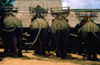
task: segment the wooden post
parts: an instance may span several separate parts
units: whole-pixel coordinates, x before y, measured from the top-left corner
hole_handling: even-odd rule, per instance
[[[70,14],[70,7],[68,5],[68,14]]]

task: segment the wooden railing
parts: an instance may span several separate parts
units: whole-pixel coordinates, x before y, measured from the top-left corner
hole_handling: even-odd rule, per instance
[[[9,6],[1,6],[0,9],[3,9],[7,12],[14,12],[14,13],[18,12],[18,8],[17,7]]]
[[[79,20],[81,18],[90,18],[97,17],[98,12],[96,11],[77,11],[79,12],[75,13],[78,18],[79,16]]]
[[[53,7],[55,8],[50,8],[51,14],[51,15],[55,16],[64,15],[65,17],[69,16],[67,15],[70,14],[70,7]]]

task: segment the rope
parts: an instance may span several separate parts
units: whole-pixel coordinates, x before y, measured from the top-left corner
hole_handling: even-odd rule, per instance
[[[90,20],[88,26],[88,30],[90,33]]]
[[[62,26],[61,30],[63,30],[63,23],[61,21]]]
[[[98,37],[95,33],[96,29],[94,25],[94,23],[92,23],[94,30],[93,32],[92,30],[92,32],[96,38],[100,39],[100,37]],[[89,30],[90,26],[89,28],[91,20],[89,18],[89,22],[88,26],[89,24],[88,28]]]
[[[58,30],[57,25],[58,24],[60,20],[58,21],[57,21],[55,25],[55,29]],[[63,24],[64,23],[60,22],[61,24],[61,29],[59,30],[63,30]]]
[[[57,26],[58,22],[56,22],[55,27],[56,30],[58,30]]]
[[[87,20],[89,21],[88,28],[89,33],[90,31],[90,25],[91,20],[89,19]],[[91,26],[92,24],[95,32],[96,30],[94,23],[91,24]]]
[[[95,33],[96,31],[96,29],[93,23],[92,23],[94,30]]]

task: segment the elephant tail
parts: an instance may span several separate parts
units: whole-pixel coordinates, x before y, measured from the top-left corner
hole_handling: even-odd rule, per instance
[[[100,39],[100,37],[97,36],[95,32],[95,26],[94,23],[92,23],[93,28],[94,27],[94,31],[92,32],[94,36],[98,39]],[[90,27],[90,21],[88,26]],[[89,29],[89,28],[88,29]],[[90,30],[89,31],[90,31]]]
[[[1,29],[4,31],[9,32],[10,32],[14,31],[16,28],[15,26],[12,30]]]
[[[100,37],[98,37],[94,31],[92,32],[94,36],[98,39],[100,39]]]
[[[39,29],[36,37],[32,44],[33,46],[34,44],[37,40],[42,29],[41,26],[40,20],[38,19],[37,19],[39,27]]]

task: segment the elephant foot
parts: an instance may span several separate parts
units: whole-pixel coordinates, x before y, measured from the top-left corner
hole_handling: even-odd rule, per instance
[[[61,54],[57,54],[56,53],[57,57],[62,57],[62,55]]]
[[[34,54],[38,54],[40,53],[35,51]]]
[[[66,55],[62,55],[61,58],[64,59],[66,58]]]
[[[81,55],[82,53],[83,52],[78,52],[78,55]]]
[[[13,58],[17,58],[19,56],[15,55],[12,55]]]
[[[87,59],[85,60],[91,60],[91,56],[87,56]]]
[[[45,55],[47,53],[43,52],[39,52],[39,55]]]
[[[4,53],[8,53],[11,52],[7,49],[8,50],[4,50]]]
[[[23,55],[22,54],[18,54],[18,57],[23,57]]]
[[[92,58],[92,61],[97,61],[99,59],[97,58]]]

